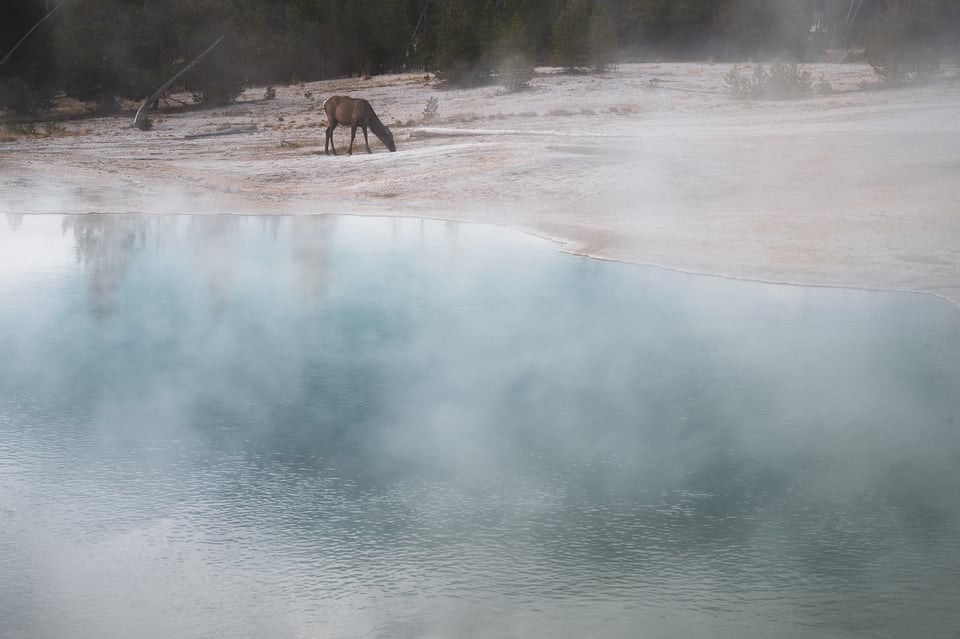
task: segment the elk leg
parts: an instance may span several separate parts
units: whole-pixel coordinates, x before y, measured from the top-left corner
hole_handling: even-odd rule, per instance
[[[335,123],[327,127],[326,131],[325,140],[325,155],[329,154],[328,153],[328,145],[332,148],[333,154],[336,155],[335,145],[333,142],[333,131],[336,125]]]
[[[348,155],[352,155],[352,148],[354,143],[355,135],[356,137],[357,126],[353,126],[351,129],[351,138],[350,145],[348,153]]]
[[[366,147],[368,154],[372,153],[372,152],[369,146],[368,137],[368,130],[366,126],[362,127],[362,128],[364,136],[364,139]]]

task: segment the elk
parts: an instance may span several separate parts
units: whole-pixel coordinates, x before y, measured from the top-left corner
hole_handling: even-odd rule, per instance
[[[380,120],[367,100],[342,96],[332,96],[324,101],[323,106],[328,122],[325,139],[325,154],[328,154],[328,147],[332,147],[333,154],[337,155],[333,141],[333,132],[338,124],[350,125],[351,129],[351,136],[348,154],[351,155],[356,133],[358,127],[362,128],[367,152],[372,153],[369,146],[367,130],[368,126],[373,132],[386,146],[392,152],[396,151],[393,135],[389,129]]]

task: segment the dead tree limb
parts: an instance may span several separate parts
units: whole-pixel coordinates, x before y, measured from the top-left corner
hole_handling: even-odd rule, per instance
[[[224,36],[222,34],[217,40],[192,61],[162,85],[149,97],[145,100],[136,113],[132,126],[137,126],[142,113],[147,106],[155,102],[160,96],[166,90],[179,78],[195,66],[223,40]]]
[[[234,135],[239,134],[254,133],[258,131],[258,128],[255,124],[250,126],[238,127],[210,132],[184,135],[184,139],[194,139],[219,136]]]
[[[67,0],[63,0],[61,3],[51,10],[38,21],[14,46],[0,61],[0,65],[4,64],[29,36],[45,21],[50,17],[65,4],[66,4]]]

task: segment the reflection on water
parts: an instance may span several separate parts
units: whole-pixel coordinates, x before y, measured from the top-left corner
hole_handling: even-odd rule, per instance
[[[427,221],[323,218],[29,216],[11,219],[0,233],[0,629],[3,638],[135,637],[954,637],[960,622],[960,434],[960,313],[932,298],[901,295],[767,286],[675,274],[566,256],[533,239],[495,229]]]

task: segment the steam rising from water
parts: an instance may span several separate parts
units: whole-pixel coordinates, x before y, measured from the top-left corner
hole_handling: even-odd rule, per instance
[[[960,327],[954,307],[920,297],[765,286],[674,274],[559,255],[538,241],[493,229],[406,219],[84,216],[28,218],[0,234],[0,252],[25,266],[0,278],[0,351],[6,354],[0,377],[0,573],[0,613],[13,637],[238,636],[621,636],[682,634],[738,637],[903,635],[952,636],[960,565],[957,438]],[[34,254],[32,236],[60,249]]]

